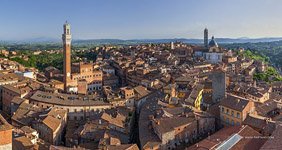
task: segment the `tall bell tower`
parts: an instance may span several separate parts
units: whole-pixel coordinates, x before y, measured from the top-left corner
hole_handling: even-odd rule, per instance
[[[62,36],[63,44],[63,51],[64,59],[63,63],[64,79],[64,85],[65,91],[69,85],[69,84],[71,80],[71,38],[70,25],[66,20],[66,22],[63,27],[64,29]]]
[[[208,29],[206,27],[204,30],[204,45],[207,49],[208,47]]]

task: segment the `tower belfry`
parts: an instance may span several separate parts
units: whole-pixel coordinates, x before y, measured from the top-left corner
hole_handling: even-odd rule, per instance
[[[64,30],[62,35],[63,45],[63,51],[64,59],[63,63],[64,79],[64,85],[65,91],[69,85],[69,84],[71,81],[71,36],[70,25],[66,20],[66,22],[63,27]]]

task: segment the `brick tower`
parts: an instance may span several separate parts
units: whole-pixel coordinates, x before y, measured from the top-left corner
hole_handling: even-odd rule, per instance
[[[65,91],[69,85],[71,81],[71,38],[70,25],[67,21],[64,25],[64,33],[62,34],[63,46],[63,50],[64,60],[63,64],[64,78],[64,85]]]

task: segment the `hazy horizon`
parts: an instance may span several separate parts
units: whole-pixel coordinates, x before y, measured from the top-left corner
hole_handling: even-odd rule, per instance
[[[73,39],[71,40],[76,41],[97,40],[122,40],[126,41],[135,40],[169,40],[178,39],[195,40],[203,40],[203,38],[189,38],[178,37],[174,38],[136,38],[130,39],[112,38],[83,38]],[[62,39],[61,38],[43,37],[33,37],[35,38],[17,39],[0,39],[0,41],[5,42],[22,42],[22,41],[26,42],[30,41],[30,42],[38,40],[39,41],[50,41],[61,42]],[[268,39],[282,39],[282,35],[281,37],[258,37],[254,38],[244,37],[215,37],[215,39],[223,39],[240,40],[251,40]],[[209,40],[211,40],[211,36],[210,35]]]
[[[184,0],[177,0],[173,1],[169,0],[147,0],[139,1],[125,0],[121,1],[111,0],[98,0],[94,1],[88,0],[81,1],[65,0],[34,1],[30,0],[25,1],[17,0],[13,1],[7,1],[1,2],[0,10],[0,14],[2,21],[0,25],[0,40],[25,40],[37,38],[46,38],[61,39],[63,23],[68,20],[72,27],[73,39],[120,39],[124,40],[133,39],[172,39],[176,38],[199,39],[203,39],[203,31],[206,26],[209,30],[209,37],[213,35],[217,38],[240,38],[244,37],[253,38],[263,38],[282,37],[282,21],[281,17],[282,11],[281,7],[282,1],[278,0],[235,0],[230,1],[222,0],[207,1],[205,0],[194,0],[190,1]]]

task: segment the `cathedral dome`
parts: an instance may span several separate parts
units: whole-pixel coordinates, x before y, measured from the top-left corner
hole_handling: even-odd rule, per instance
[[[214,38],[214,36],[212,36],[212,39],[209,43],[209,47],[218,47],[218,45]]]

